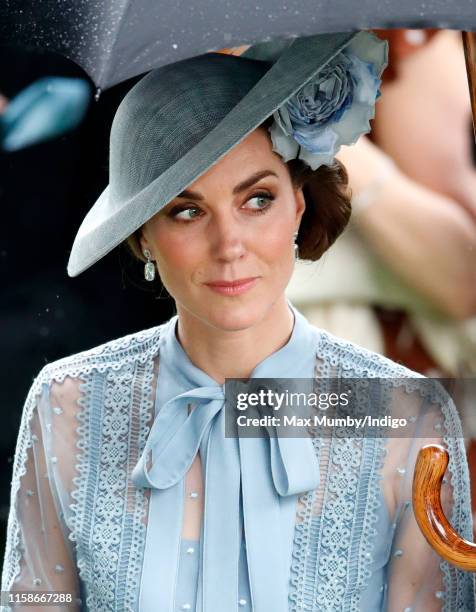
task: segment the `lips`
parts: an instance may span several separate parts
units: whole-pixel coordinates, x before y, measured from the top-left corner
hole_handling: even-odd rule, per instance
[[[254,287],[259,280],[259,277],[249,277],[247,278],[239,279],[235,281],[228,281],[224,280],[214,281],[210,283],[205,283],[208,288],[212,291],[228,297],[243,295]]]
[[[235,281],[228,281],[222,280],[210,282],[206,283],[207,285],[215,287],[237,287],[245,284],[253,280],[258,277],[248,277],[246,278],[239,279]]]

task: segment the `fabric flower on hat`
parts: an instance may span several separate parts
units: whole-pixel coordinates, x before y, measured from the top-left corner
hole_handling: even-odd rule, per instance
[[[385,42],[368,32],[362,32],[359,37],[339,53],[310,80],[273,114],[274,122],[269,129],[274,149],[285,161],[297,158],[301,159],[314,170],[324,164],[330,165],[342,144],[349,145],[355,143],[359,136],[370,131],[370,121],[374,116],[375,102],[380,94],[381,75],[387,63],[388,48]]]

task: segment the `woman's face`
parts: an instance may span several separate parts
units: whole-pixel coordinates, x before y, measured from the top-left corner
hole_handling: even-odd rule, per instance
[[[147,222],[143,227],[141,246],[150,250],[152,259],[156,260],[159,274],[164,285],[176,302],[179,315],[185,311],[205,323],[219,329],[236,330],[250,327],[263,319],[277,300],[282,299],[293,270],[294,261],[293,234],[298,228],[305,206],[302,190],[294,188],[286,165],[278,154],[273,152],[270,137],[263,129],[257,129]],[[243,279],[253,279],[239,288],[213,287],[214,283],[237,281]]]

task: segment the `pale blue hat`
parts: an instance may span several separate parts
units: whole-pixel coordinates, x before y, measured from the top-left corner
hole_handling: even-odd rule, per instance
[[[373,118],[375,98],[379,95],[380,76],[387,62],[387,43],[367,32],[326,34],[257,44],[240,56],[217,53],[208,53],[159,68],[149,73],[130,90],[119,106],[111,128],[109,183],[84,219],[74,241],[67,268],[69,276],[76,276],[94,264],[133,233],[269,117],[274,114],[275,122],[270,130],[274,149],[286,160],[299,157],[314,168],[331,161],[340,145],[355,142],[359,135],[370,130],[369,119]]]

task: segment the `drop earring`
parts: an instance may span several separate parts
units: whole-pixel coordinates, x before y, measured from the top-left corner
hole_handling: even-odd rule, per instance
[[[293,236],[294,242],[294,257],[296,261],[299,257],[299,246],[297,243],[297,238],[299,231],[298,229],[294,234]]]
[[[154,281],[155,277],[155,266],[151,259],[151,255],[149,250],[148,249],[144,249],[143,253],[147,260],[144,267],[144,276],[147,281]]]

